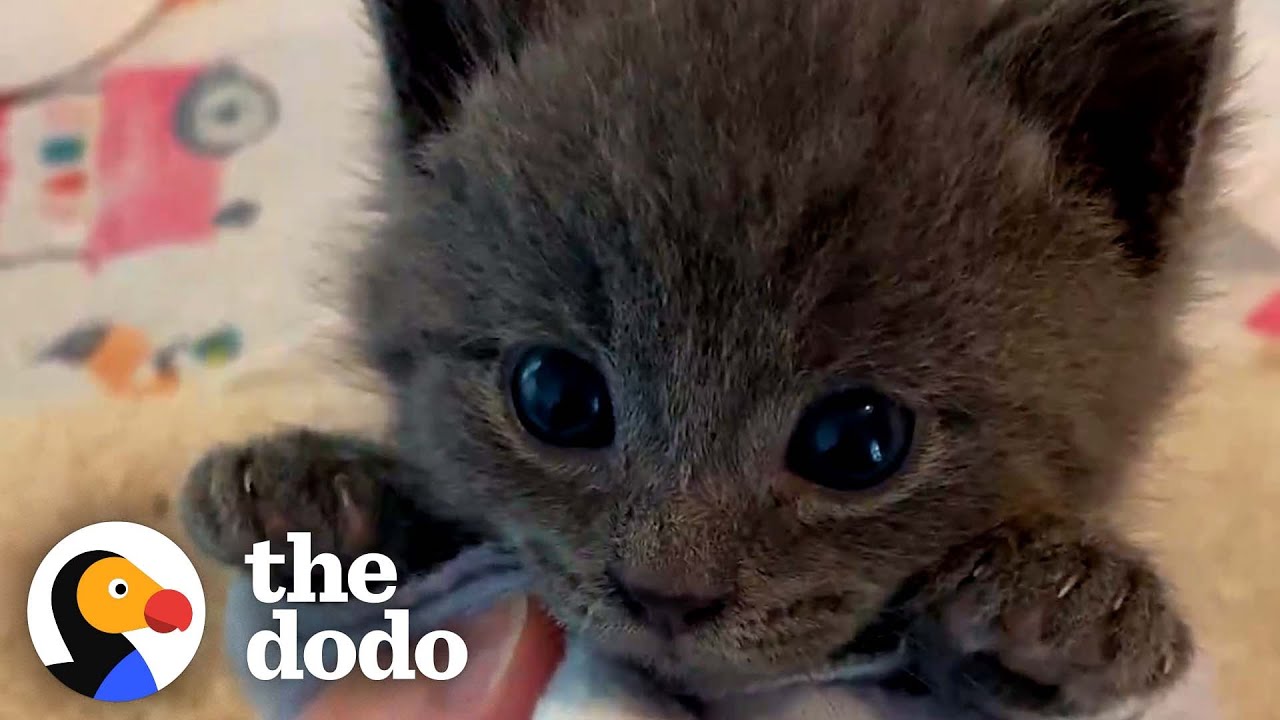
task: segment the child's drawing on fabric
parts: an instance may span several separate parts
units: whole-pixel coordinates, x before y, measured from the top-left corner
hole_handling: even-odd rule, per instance
[[[74,328],[53,342],[39,357],[40,362],[58,362],[82,368],[91,375],[101,388],[110,395],[136,398],[170,394],[180,385],[180,367],[192,364],[213,368],[227,364],[239,356],[242,348],[242,341],[239,330],[232,326],[218,328],[191,341],[180,339],[161,346],[155,346],[145,332],[135,327],[103,321],[92,321]]]
[[[90,169],[94,163],[92,140],[98,137],[100,124],[100,108],[96,96],[68,94],[50,100],[44,109],[45,137],[39,148],[40,162],[46,173],[41,182],[41,213],[51,223],[85,225],[91,220],[93,209],[93,198],[89,186]]]
[[[199,338],[186,347],[192,357],[204,365],[210,367],[217,367],[227,364],[238,357],[242,348],[242,339],[239,331],[235,327],[227,326],[207,334]]]
[[[12,172],[7,149],[8,142],[7,123],[8,115],[5,102],[0,102],[0,217],[3,216],[9,179]],[[0,234],[0,252],[3,248],[3,236]]]
[[[251,226],[257,218],[260,208],[256,202],[245,200],[236,200],[223,206],[213,218],[213,224],[219,227],[235,228]]]
[[[1280,290],[1277,290],[1253,310],[1246,319],[1246,325],[1249,330],[1275,343],[1280,343]]]
[[[246,227],[256,219],[259,207],[251,199],[222,197],[223,162],[239,149],[259,141],[276,125],[278,110],[275,94],[267,85],[233,64],[225,64],[122,68],[106,71],[88,96],[63,95],[43,100],[38,143],[24,148],[38,156],[18,163],[6,155],[14,151],[4,137],[15,130],[5,119],[16,109],[0,107],[0,166],[38,166],[40,178],[13,177],[14,183],[36,183],[40,218],[49,226],[60,226],[63,240],[11,252],[0,243],[0,268],[43,262],[77,260],[92,272],[114,259],[164,246],[212,243],[221,229]],[[72,244],[65,240],[68,225],[81,227]],[[6,209],[0,206],[0,227]]]

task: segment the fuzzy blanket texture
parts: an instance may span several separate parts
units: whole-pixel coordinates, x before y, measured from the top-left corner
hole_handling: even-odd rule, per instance
[[[190,550],[172,510],[174,492],[187,467],[209,446],[292,424],[379,434],[386,410],[376,390],[334,362],[330,339],[342,331],[317,288],[337,247],[360,241],[353,231],[376,121],[372,83],[380,69],[356,0],[155,0],[167,7],[143,33],[127,34],[147,9],[142,2],[78,3],[73,23],[68,2],[0,4],[0,26],[45,29],[44,41],[0,39],[0,479],[9,502],[0,506],[0,653],[9,671],[0,680],[0,718],[242,718],[257,714],[234,672],[240,648],[226,646],[222,631],[255,624],[249,610],[223,611],[230,585],[226,573],[191,552],[205,585],[210,619],[197,660],[175,683],[143,702],[109,706],[85,700],[63,689],[41,665],[31,645],[24,614],[27,588],[39,560],[62,536],[93,521],[130,520],[158,528]],[[1246,123],[1232,177],[1229,211],[1204,248],[1204,299],[1185,324],[1199,363],[1185,402],[1170,418],[1126,514],[1138,539],[1154,548],[1178,589],[1212,662],[1195,681],[1215,683],[1224,718],[1276,718],[1280,669],[1280,576],[1265,571],[1280,531],[1269,510],[1280,505],[1280,460],[1273,448],[1280,420],[1280,178],[1280,0],[1244,0],[1245,70],[1241,96]],[[61,71],[124,35],[123,51],[34,94],[9,97],[7,92]],[[590,664],[573,652],[551,695],[598,703],[601,696],[573,683],[575,663]],[[865,714],[889,712],[868,696],[846,699]],[[758,707],[783,708],[795,697],[760,701]],[[824,690],[807,702],[828,703]]]

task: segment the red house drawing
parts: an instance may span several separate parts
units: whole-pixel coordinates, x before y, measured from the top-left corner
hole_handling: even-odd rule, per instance
[[[4,142],[7,109],[0,105],[0,213],[4,213],[5,184],[23,180],[11,176],[15,163],[5,153],[36,152],[47,171],[40,190],[46,198],[73,198],[90,191],[96,192],[96,213],[75,256],[92,272],[110,260],[159,246],[207,243],[215,239],[221,212],[238,201],[222,197],[223,161],[241,148],[262,138],[275,124],[278,111],[275,96],[268,87],[233,64],[220,64],[109,69],[97,84],[100,122],[95,124],[96,137],[56,127],[35,145]],[[21,258],[8,258],[8,265],[21,265]],[[4,258],[3,241],[0,237],[0,258]],[[43,102],[58,102],[56,96]]]

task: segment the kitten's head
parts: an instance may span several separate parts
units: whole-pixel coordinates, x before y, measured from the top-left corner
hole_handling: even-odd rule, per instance
[[[550,608],[571,628],[668,676],[711,689],[821,667],[868,623],[894,590],[956,543],[1023,512],[1094,513],[1112,496],[1179,373],[1174,324],[1186,282],[1184,242],[1206,205],[1232,11],[1228,0],[963,0],[593,0],[570,8],[559,2],[380,0],[374,4],[403,121],[383,189],[386,225],[364,256],[356,307],[368,354],[396,386],[402,450],[436,477],[423,495],[491,525],[536,564]]]

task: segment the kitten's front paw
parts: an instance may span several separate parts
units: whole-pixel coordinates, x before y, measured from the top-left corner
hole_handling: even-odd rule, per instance
[[[241,445],[219,447],[206,454],[189,473],[182,497],[183,513],[187,529],[205,553],[231,564],[241,564],[256,542],[271,541],[272,552],[284,552],[287,532],[310,532],[313,555],[330,551],[346,561],[372,549],[379,541],[377,527],[383,501],[383,482],[396,463],[357,440],[302,430],[295,430],[259,438]],[[274,568],[287,573],[288,564]]]
[[[1184,675],[1193,655],[1191,633],[1172,604],[1164,584],[1140,553],[1117,539],[1085,534],[1079,527],[1067,522],[1027,523],[1007,526],[958,552],[923,595],[915,637],[919,645],[922,672],[933,687],[951,699],[1001,718],[1127,718]]]

